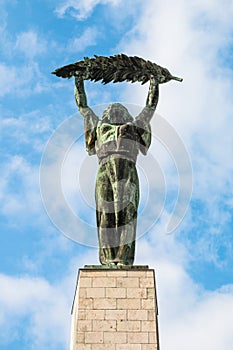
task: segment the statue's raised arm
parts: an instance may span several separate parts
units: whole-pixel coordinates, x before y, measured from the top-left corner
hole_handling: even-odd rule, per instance
[[[96,154],[95,144],[96,140],[96,128],[99,121],[99,119],[95,114],[93,110],[88,106],[87,102],[87,98],[84,85],[84,81],[80,75],[76,75],[75,78],[75,83],[74,92],[76,103],[80,112],[84,119],[84,129],[86,145],[86,149],[89,155],[93,155]]]

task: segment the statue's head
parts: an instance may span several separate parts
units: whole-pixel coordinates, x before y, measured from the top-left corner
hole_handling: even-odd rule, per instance
[[[124,124],[128,122],[132,122],[133,120],[133,118],[129,113],[126,107],[119,103],[111,103],[103,113],[102,117],[102,121],[106,123],[113,124]]]

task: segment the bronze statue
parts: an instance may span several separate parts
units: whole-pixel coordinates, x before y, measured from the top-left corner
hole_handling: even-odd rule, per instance
[[[84,119],[84,124],[86,148],[89,155],[97,154],[99,162],[99,168],[96,181],[95,198],[99,245],[99,257],[101,264],[111,266],[133,265],[135,252],[135,246],[137,215],[139,200],[139,184],[136,166],[137,156],[139,152],[146,155],[151,142],[151,131],[150,122],[156,108],[159,96],[159,83],[163,83],[173,79],[182,81],[182,79],[173,77],[168,70],[150,62],[137,57],[129,57],[125,55],[118,55],[109,57],[97,56],[92,59],[86,58],[82,61],[55,70],[54,74],[63,77],[75,76],[75,99],[80,112]],[[139,115],[134,119],[125,107],[119,103],[111,103],[103,114],[100,120],[88,105],[84,85],[85,78],[96,81],[101,80],[105,83],[127,80],[132,82],[139,81],[143,83],[150,80],[149,90],[145,106]]]

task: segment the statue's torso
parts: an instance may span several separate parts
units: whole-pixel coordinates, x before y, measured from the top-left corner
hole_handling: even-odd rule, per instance
[[[129,158],[133,161],[136,162],[137,155],[139,150],[138,137],[135,125],[132,123],[121,125],[116,125],[105,123],[100,121],[97,126],[96,135],[96,142],[95,146],[96,152],[100,160],[111,155],[118,155],[123,157],[125,156],[128,160]]]

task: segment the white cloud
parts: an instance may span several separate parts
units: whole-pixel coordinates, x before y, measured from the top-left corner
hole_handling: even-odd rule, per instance
[[[38,33],[32,30],[28,30],[30,31],[23,32],[18,35],[16,41],[15,48],[23,53],[26,57],[30,58],[34,58],[34,57],[43,53],[46,51],[47,44],[46,40],[39,38]]]
[[[22,145],[29,144],[36,151],[41,151],[44,147],[44,140],[42,140],[43,135],[47,132],[51,132],[52,130],[51,122],[48,117],[42,116],[40,111],[35,110],[29,113],[24,114],[17,118],[12,117],[8,118],[0,119],[1,121],[0,127],[1,133],[7,135],[8,139],[13,141],[18,144]]]
[[[49,349],[53,350],[62,349],[69,349],[71,322],[71,310],[77,277],[77,267],[82,268],[85,263],[93,264],[96,263],[97,256],[97,251],[92,249],[86,250],[85,254],[81,254],[77,256],[71,256],[69,263],[66,267],[66,272],[64,276],[60,276],[58,281],[51,283],[47,279],[40,277],[33,277],[28,275],[16,276],[11,276],[0,273],[0,325],[1,329],[0,340],[0,345],[10,344],[14,342],[26,341],[28,350],[42,349],[40,350]],[[46,252],[38,255],[40,259],[42,255],[47,253],[46,260],[48,263],[48,256],[51,256],[51,251],[56,248],[64,250],[65,245],[68,240],[61,236],[50,242],[47,240],[44,247]],[[32,261],[23,259],[25,264],[30,264],[29,268],[34,274],[37,269],[37,266],[40,261]],[[60,243],[63,246],[59,247]]]
[[[183,350],[188,347],[191,350],[198,348],[201,350],[216,350],[222,347],[227,350],[230,350],[233,338],[231,327],[233,320],[231,310],[233,306],[233,285],[227,290],[217,290],[213,292],[207,292],[202,290],[192,282],[185,272],[168,263],[163,264],[158,268],[160,276],[163,273],[166,277],[157,278],[161,283],[158,288],[160,303],[160,313],[161,345],[165,350],[174,347]]]
[[[47,79],[42,75],[40,66],[37,60],[38,56],[47,53],[47,40],[41,37],[39,33],[33,30],[26,31],[16,34],[16,38],[11,34],[6,24],[0,30],[1,35],[0,39],[2,51],[2,60],[0,63],[0,73],[1,77],[0,88],[0,97],[13,92],[17,97],[19,96],[24,97],[33,93],[39,93],[48,88]],[[51,45],[55,45],[53,42]],[[23,57],[24,61],[21,61]]]
[[[7,95],[5,94],[13,93],[18,97],[25,97],[30,95],[36,93],[49,89],[48,84],[43,80],[45,80],[40,71],[39,65],[35,62],[30,62],[30,65],[26,64],[22,65],[9,65],[0,62],[0,73],[1,77],[0,84],[0,97]]]
[[[0,83],[0,96],[3,96],[11,91],[13,86],[23,84],[23,82],[20,82],[19,84],[19,80],[17,76],[17,69],[13,67],[9,67],[4,64],[0,63],[0,74],[1,78]]]
[[[28,222],[30,215],[30,224],[38,225],[38,221],[42,226],[42,220],[44,216],[39,189],[39,179],[38,168],[30,164],[21,156],[11,156],[8,160],[2,167],[2,176],[0,182],[0,192],[1,204],[0,208],[2,213],[11,225],[19,226]]]
[[[98,32],[97,28],[92,27],[85,29],[82,35],[79,37],[72,39],[68,45],[68,47],[67,49],[71,52],[80,52],[85,51],[87,47],[96,45],[97,42]]]
[[[24,339],[28,339],[28,349],[35,349],[37,348],[44,349],[48,346],[52,349],[56,349],[60,346],[64,347],[68,347],[70,328],[70,313],[72,298],[71,278],[61,281],[59,285],[52,285],[46,280],[41,278],[19,277],[13,277],[1,274],[0,277],[0,318],[1,330],[0,342],[8,343],[14,341],[18,333],[22,331],[24,335]],[[19,324],[26,318],[28,320],[27,327]]]
[[[62,17],[67,13],[79,20],[85,20],[92,12],[96,5],[101,4],[106,5],[111,4],[109,5],[115,6],[121,3],[123,1],[121,0],[82,0],[78,1],[74,0],[67,0],[69,1],[65,1],[56,8],[56,14],[60,17]]]

